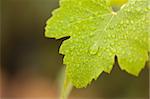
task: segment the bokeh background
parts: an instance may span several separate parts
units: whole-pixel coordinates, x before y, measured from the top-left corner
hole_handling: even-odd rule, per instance
[[[1,44],[0,42],[1,48],[0,75],[0,99],[17,99],[15,98],[21,99],[25,98],[27,99],[31,98],[35,99],[39,98],[44,99],[44,98],[51,99],[58,99],[60,89],[58,83],[59,76],[64,67],[63,62],[63,55],[58,54],[59,47],[64,39],[57,40],[53,39],[49,39],[44,37],[44,29],[46,21],[51,15],[52,10],[60,6],[59,5],[58,0],[0,0],[0,20]],[[69,98],[70,99],[149,99],[149,76],[148,63],[145,67],[140,74],[139,77],[135,77],[125,72],[120,70],[119,66],[116,64],[113,69],[110,75],[104,73],[96,80],[98,81],[93,81],[91,85],[86,88],[80,89],[76,89],[74,88]]]

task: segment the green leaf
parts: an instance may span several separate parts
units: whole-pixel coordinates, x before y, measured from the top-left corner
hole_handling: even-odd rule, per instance
[[[148,59],[148,47],[149,31],[148,27],[150,22],[148,19],[150,9],[147,4],[148,4],[148,0],[128,0],[128,3],[122,6],[120,10],[116,12],[114,12],[109,4],[111,0],[60,0],[60,8],[56,9],[52,14],[54,15],[47,21],[46,31],[45,33],[46,37],[59,39],[65,37],[71,37],[64,41],[60,48],[60,53],[64,55],[64,63],[66,66],[66,74],[68,79],[72,82],[75,87],[79,88],[86,87],[93,79],[97,79],[98,77],[103,71],[109,73],[111,72],[114,62],[115,54],[118,58],[118,61],[121,69],[126,71],[129,73],[137,76],[144,67],[145,63]]]

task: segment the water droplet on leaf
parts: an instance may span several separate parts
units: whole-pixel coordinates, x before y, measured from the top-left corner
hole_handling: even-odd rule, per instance
[[[97,53],[99,49],[99,47],[97,43],[96,43],[92,46],[91,46],[90,50],[90,54],[92,54],[93,55]]]

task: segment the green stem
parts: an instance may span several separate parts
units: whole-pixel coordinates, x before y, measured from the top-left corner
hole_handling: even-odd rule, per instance
[[[67,79],[66,75],[65,74],[63,86],[61,87],[63,87],[61,92],[60,99],[68,99],[69,94],[70,94],[73,87],[72,83]]]

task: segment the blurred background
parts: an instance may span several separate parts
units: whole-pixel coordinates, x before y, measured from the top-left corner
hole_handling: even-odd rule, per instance
[[[44,99],[44,98],[51,99],[58,99],[59,93],[58,81],[60,73],[64,67],[62,60],[63,60],[63,55],[58,54],[59,47],[64,39],[57,40],[53,39],[49,39],[44,37],[44,29],[46,21],[51,15],[52,10],[59,7],[58,0],[0,0],[0,24],[1,50],[0,73],[0,99],[21,99],[25,98],[27,99],[31,98],[35,99],[39,98]],[[135,77],[125,72],[120,70],[119,66],[116,64],[112,71],[110,75],[104,73],[99,77],[97,81],[93,81],[91,85],[86,88],[80,89],[76,89],[74,88],[71,94],[69,99],[149,99],[149,76],[148,63],[145,67],[140,74],[139,77]]]

